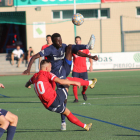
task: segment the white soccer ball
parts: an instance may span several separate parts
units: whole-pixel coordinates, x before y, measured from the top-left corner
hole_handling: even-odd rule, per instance
[[[84,21],[84,18],[82,14],[78,13],[77,13],[72,16],[72,20],[73,24],[77,25],[78,26],[82,25]]]

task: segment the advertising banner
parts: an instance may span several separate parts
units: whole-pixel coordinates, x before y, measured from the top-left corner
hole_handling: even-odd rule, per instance
[[[97,55],[99,59],[98,61],[93,61],[93,68],[94,70],[99,69],[113,69],[111,70],[120,69],[127,69],[136,68],[140,68],[140,52],[123,52],[119,53],[103,53],[91,54],[93,55]],[[90,64],[87,58],[87,64],[88,70],[90,65]]]
[[[53,5],[61,5],[74,4],[74,0],[14,0],[14,6],[38,6]],[[75,0],[76,4],[80,4],[91,3],[99,3],[102,1],[98,0]]]

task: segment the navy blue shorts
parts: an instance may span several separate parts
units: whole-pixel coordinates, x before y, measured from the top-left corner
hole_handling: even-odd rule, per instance
[[[3,115],[5,116],[6,115],[8,111],[3,109],[0,109],[0,116]]]
[[[76,72],[72,72],[72,77],[75,77],[80,78],[84,80],[88,80],[88,76],[87,72],[79,73]]]
[[[48,109],[49,110],[53,112],[59,113],[63,113],[65,110],[64,102],[67,98],[68,93],[67,92],[65,88],[58,88],[56,91],[57,95],[55,100],[54,101]]]
[[[66,79],[66,77],[70,74],[71,70],[71,67],[72,61],[70,61],[65,58],[64,59],[63,65],[60,67],[59,71],[55,72],[55,75],[61,79]],[[56,83],[57,87],[63,88],[65,87],[61,85],[57,83]]]

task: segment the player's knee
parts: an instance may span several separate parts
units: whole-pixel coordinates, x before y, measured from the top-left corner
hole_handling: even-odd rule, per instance
[[[9,121],[6,119],[5,118],[1,124],[0,123],[1,127],[2,128],[6,130],[7,129],[9,125]]]
[[[10,124],[14,126],[16,126],[18,122],[18,116],[14,114],[12,114],[12,119],[10,120]]]
[[[18,116],[16,115],[14,115],[14,119],[13,120],[14,124],[17,124],[18,122]]]
[[[66,53],[72,53],[72,46],[73,45],[69,44],[66,49]]]

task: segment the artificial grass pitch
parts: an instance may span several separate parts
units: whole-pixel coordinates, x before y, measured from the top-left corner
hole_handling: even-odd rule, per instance
[[[25,89],[25,83],[29,80],[31,76],[0,76],[0,82],[4,84],[5,89],[0,88],[0,107],[9,111],[17,115],[19,119],[18,124],[14,138],[14,140],[40,140],[44,139],[51,140],[111,140],[140,140],[140,122],[139,118],[140,112],[140,71],[125,71],[121,72],[104,72],[88,73],[90,79],[95,78],[99,79],[94,89],[88,88],[87,92],[86,92],[88,100],[84,101],[81,94],[82,86],[78,91],[79,103],[73,103],[74,99],[71,85],[69,92],[68,98],[67,107],[77,117],[84,123],[93,123],[92,129],[88,132],[81,128],[71,123],[66,119],[67,127],[67,131],[60,131],[61,123],[60,115],[57,113],[51,112],[45,109],[38,98],[33,88],[29,89]],[[6,131],[1,139],[6,139]]]

